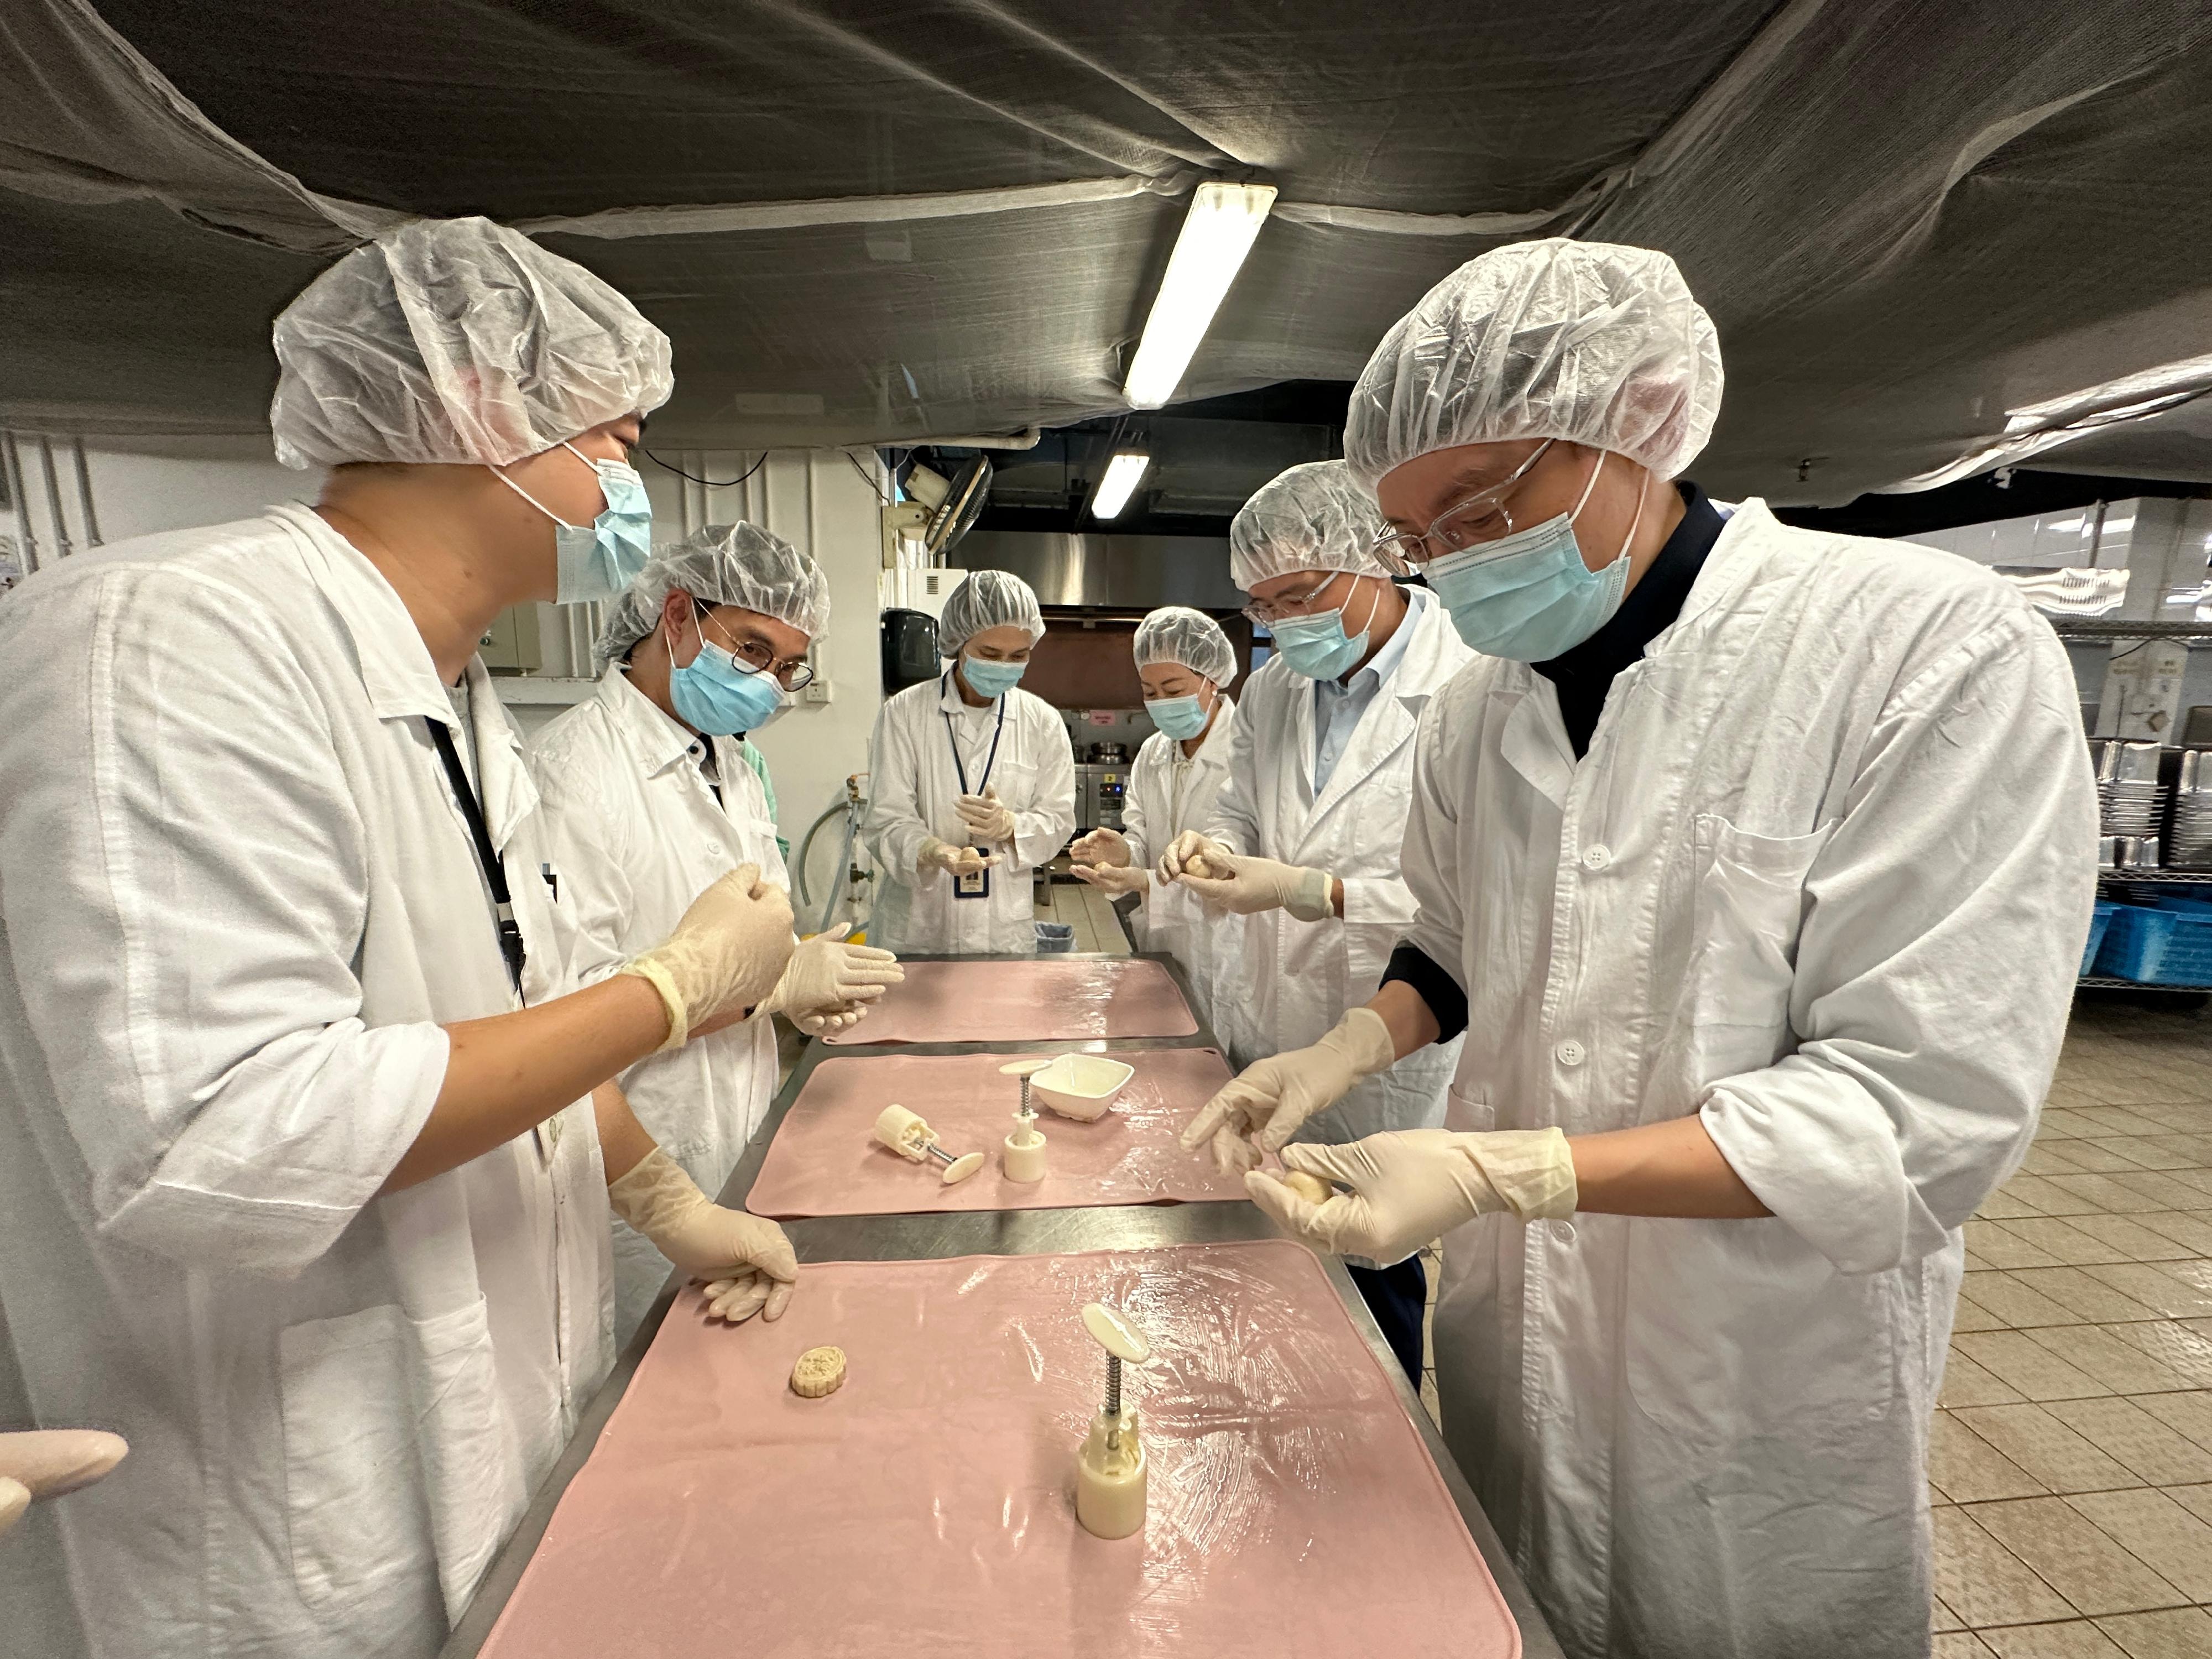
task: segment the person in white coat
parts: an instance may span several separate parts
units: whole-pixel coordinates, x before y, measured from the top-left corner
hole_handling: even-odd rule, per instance
[[[164,1655],[183,1659],[429,1659],[560,1452],[609,1365],[607,1213],[612,1200],[684,1264],[760,1307],[796,1275],[790,1246],[774,1227],[710,1205],[653,1146],[606,1080],[642,1056],[738,1018],[772,990],[791,951],[789,904],[745,868],[714,882],[660,945],[604,982],[569,994],[567,928],[542,877],[535,791],[475,642],[508,604],[608,592],[642,540],[642,494],[622,453],[669,389],[665,339],[604,283],[506,229],[474,220],[417,222],[345,256],[277,319],[279,459],[334,466],[320,506],[118,544],[37,574],[0,605],[0,1061],[1,1398],[25,1400],[35,1420],[119,1431],[135,1453],[104,1482],[32,1517],[0,1553],[0,1599],[10,1632],[40,1631],[40,1654]]]
[[[1133,927],[1141,949],[1167,952],[1182,966],[1210,1027],[1235,1049],[1243,994],[1237,964],[1243,919],[1225,911],[1208,909],[1188,886],[1154,881],[1152,866],[1179,834],[1206,826],[1228,774],[1237,705],[1225,689],[1239,674],[1234,649],[1220,625],[1203,611],[1171,605],[1151,611],[1136,629],[1132,648],[1146,708],[1157,730],[1144,741],[1130,770],[1122,829],[1098,828],[1070,848],[1073,874],[1116,897],[1133,892],[1140,897]]]
[[[562,902],[581,939],[574,969],[586,983],[606,975],[670,928],[694,894],[726,871],[750,863],[778,886],[788,884],[762,776],[740,755],[737,738],[775,719],[813,676],[805,655],[830,620],[829,582],[816,563],[766,530],[744,523],[709,526],[660,550],[617,602],[595,647],[602,672],[593,696],[551,722],[532,744],[544,831]],[[706,1193],[719,1193],[765,1115],[777,1085],[779,1055],[770,1012],[782,1012],[809,1030],[845,1027],[902,975],[890,951],[844,942],[843,927],[799,945],[779,992],[745,1021],[629,1068],[619,1081],[641,1124]],[[615,1343],[623,1345],[644,1318],[672,1267],[650,1240],[614,1218]]]
[[[1065,848],[1075,825],[1073,746],[1058,710],[1018,685],[1045,628],[1035,594],[1019,577],[994,568],[970,572],[947,598],[939,621],[939,650],[951,664],[938,680],[911,686],[888,699],[874,726],[864,838],[882,874],[869,939],[901,954],[1033,953],[1036,948],[1033,875]]]
[[[1442,609],[1425,591],[1398,588],[1371,550],[1382,521],[1339,460],[1293,466],[1257,492],[1231,522],[1231,575],[1252,598],[1247,614],[1272,632],[1276,655],[1249,679],[1236,726],[1228,779],[1206,831],[1179,835],[1159,860],[1158,876],[1185,886],[1212,908],[1246,917],[1241,947],[1242,1064],[1307,1047],[1372,994],[1415,908],[1399,862],[1412,781],[1416,726],[1430,699],[1470,658]],[[1380,1131],[1440,1125],[1455,1047],[1374,1067],[1345,1097],[1297,1126],[1302,1139],[1345,1142]],[[1355,1259],[1352,1274],[1415,1387],[1422,1378],[1425,1273],[1416,1258],[1385,1263]],[[1210,1138],[1223,1168],[1250,1166],[1249,1145],[1229,1133]]]
[[[1447,1267],[1433,1326],[1443,1431],[1568,1654],[1669,1659],[1718,1654],[1899,1659],[1929,1651],[1931,1581],[1925,1449],[1963,1265],[1962,1224],[2026,1154],[2061,1042],[2093,902],[2096,806],[2067,659],[2047,623],[1996,575],[1946,553],[1787,528],[1755,499],[1724,515],[1678,474],[1702,447],[1719,403],[1722,368],[1711,325],[1663,253],[1551,240],[1493,251],[1444,280],[1384,337],[1352,395],[1346,454],[1395,527],[1391,555],[1421,570],[1481,658],[1437,696],[1422,725],[1405,861],[1419,907],[1390,981],[1354,1018],[1392,1055],[1465,1031],[1448,1128],[1287,1152],[1285,1162],[1349,1189],[1315,1206],[1262,1173],[1247,1176],[1256,1200],[1316,1243],[1391,1258],[1443,1234]],[[1237,1108],[1265,1140],[1346,1085],[1344,1054],[1314,1050]]]

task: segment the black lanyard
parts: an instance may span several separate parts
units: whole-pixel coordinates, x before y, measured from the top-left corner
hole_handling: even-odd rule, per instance
[[[447,724],[426,716],[423,722],[436,747],[467,824],[479,863],[492,897],[501,953],[518,997],[521,995],[525,956],[524,943],[516,921],[502,863],[493,847],[483,813]]]
[[[1003,695],[999,700],[997,721],[987,763],[981,780],[974,790],[969,787],[950,714],[940,708],[940,714],[945,722],[963,794],[980,794],[988,783],[1003,730],[1005,714],[1005,701]],[[941,683],[941,688],[949,689],[949,676]]]

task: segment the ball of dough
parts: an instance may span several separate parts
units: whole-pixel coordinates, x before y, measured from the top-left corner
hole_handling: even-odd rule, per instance
[[[1285,1171],[1279,1178],[1283,1184],[1310,1203],[1319,1205],[1337,1195],[1335,1188],[1320,1177],[1300,1171]]]
[[[1216,872],[1202,853],[1195,853],[1181,863],[1184,873],[1203,879],[1223,878],[1228,874],[1226,871]]]
[[[830,1345],[807,1349],[795,1362],[789,1385],[795,1395],[808,1399],[823,1398],[836,1391],[846,1379],[847,1358],[842,1349]]]

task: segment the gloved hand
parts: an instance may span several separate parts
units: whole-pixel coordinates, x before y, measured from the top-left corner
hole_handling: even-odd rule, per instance
[[[1079,880],[1098,888],[1116,897],[1130,892],[1147,893],[1151,884],[1152,872],[1146,869],[1109,864],[1089,865],[1078,863],[1071,865],[1072,872]]]
[[[926,836],[917,855],[917,872],[924,874],[933,869],[940,869],[956,876],[974,874],[997,863],[996,855],[981,852],[974,847],[957,847],[933,836]]]
[[[761,881],[758,866],[746,863],[716,880],[694,900],[668,938],[617,970],[645,978],[659,993],[669,1016],[670,1030],[660,1050],[679,1048],[694,1034],[702,1034],[741,1016],[773,991],[792,953],[792,909],[782,888]]]
[[[1311,1047],[1282,1053],[1257,1061],[1218,1091],[1181,1133],[1181,1145],[1189,1152],[1211,1140],[1217,1166],[1224,1172],[1255,1170],[1263,1153],[1281,1151],[1304,1121],[1340,1100],[1360,1079],[1388,1069],[1395,1060],[1395,1044],[1381,1015],[1364,1006],[1350,1010],[1330,1031]]]
[[[956,798],[956,809],[973,839],[979,843],[1011,844],[1015,838],[1016,828],[1012,811],[1000,802],[992,787],[986,784],[981,795],[963,794]]]
[[[1206,876],[1217,875],[1227,868],[1226,861],[1231,855],[1226,847],[1194,830],[1185,830],[1176,836],[1157,862],[1156,873],[1162,883],[1171,881],[1188,873]]]
[[[0,1534],[4,1534],[32,1501],[60,1496],[99,1480],[115,1468],[129,1451],[123,1437],[99,1430],[61,1430],[0,1433]]]
[[[1251,1170],[1244,1176],[1249,1194],[1273,1219],[1322,1249],[1393,1266],[1462,1223],[1485,1213],[1507,1212],[1523,1220],[1572,1215],[1577,1199],[1576,1171],[1566,1138],[1557,1127],[1542,1130],[1464,1133],[1428,1128],[1378,1133],[1346,1145],[1297,1144],[1283,1149],[1284,1166],[1352,1188],[1316,1206],[1263,1170]]]
[[[710,1314],[736,1323],[758,1311],[770,1322],[781,1316],[791,1297],[796,1277],[796,1256],[782,1230],[774,1223],[713,1204],[676,1161],[658,1146],[607,1189],[611,1207],[677,1267],[706,1286]]]
[[[808,1013],[789,1015],[793,1024],[806,1036],[819,1036],[842,1031],[858,1024],[868,1010],[868,1003],[856,1003]]]
[[[783,1012],[811,1036],[825,1030],[841,1030],[866,1012],[866,1005],[881,998],[888,986],[902,981],[905,974],[892,951],[845,941],[852,925],[846,923],[799,943],[775,988],[760,1006],[759,1012]]]
[[[1110,828],[1103,827],[1091,831],[1074,842],[1068,850],[1072,865],[1086,865],[1097,867],[1125,867],[1133,865],[1133,854],[1129,843],[1121,832]]]
[[[1214,849],[1205,853],[1206,866],[1215,873],[1206,878],[1185,872],[1179,879],[1212,908],[1244,915],[1280,907],[1301,921],[1317,921],[1334,915],[1334,878],[1325,870],[1297,866],[1256,856]]]

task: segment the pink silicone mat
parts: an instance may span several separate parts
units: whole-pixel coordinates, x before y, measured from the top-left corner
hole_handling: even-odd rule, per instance
[[[1037,1127],[1048,1138],[1048,1175],[1040,1182],[1024,1186],[1004,1179],[1000,1156],[1021,1094],[1018,1079],[999,1074],[1012,1054],[850,1056],[823,1060],[813,1070],[775,1135],[745,1204],[756,1214],[787,1218],[1231,1200],[1247,1197],[1243,1181],[1218,1173],[1210,1157],[1193,1157],[1176,1144],[1180,1129],[1232,1075],[1222,1055],[1212,1048],[1125,1050],[1106,1056],[1133,1066],[1135,1073],[1104,1117],[1089,1123],[1064,1118],[1040,1106]],[[984,1152],[985,1167],[963,1182],[945,1187],[933,1165],[913,1164],[872,1139],[876,1118],[890,1103],[902,1104],[928,1121],[949,1152]]]
[[[707,1326],[696,1289],[683,1292],[585,1466],[575,1477],[482,1652],[494,1659],[815,1659],[823,1655],[974,1659],[1159,1655],[1504,1659],[1519,1653],[1519,1633],[1426,1451],[1313,1256],[1279,1240],[1073,1255],[806,1265],[788,1314],[775,1325]],[[1142,1416],[1150,1483],[1147,1527],[1111,1543],[1082,1532],[1073,1513],[1074,1451],[1103,1390],[1103,1358],[1078,1316],[1091,1299],[1121,1307],[1149,1333],[1157,1357],[1126,1384]],[[847,1350],[849,1377],[836,1395],[803,1401],[787,1385],[797,1354],[823,1342]]]
[[[846,1046],[899,1042],[952,1042],[1178,1037],[1196,1035],[1200,1024],[1167,970],[1159,963],[1125,957],[1044,958],[1020,960],[923,962],[906,963],[904,981],[892,987],[860,1024],[823,1042]]]

